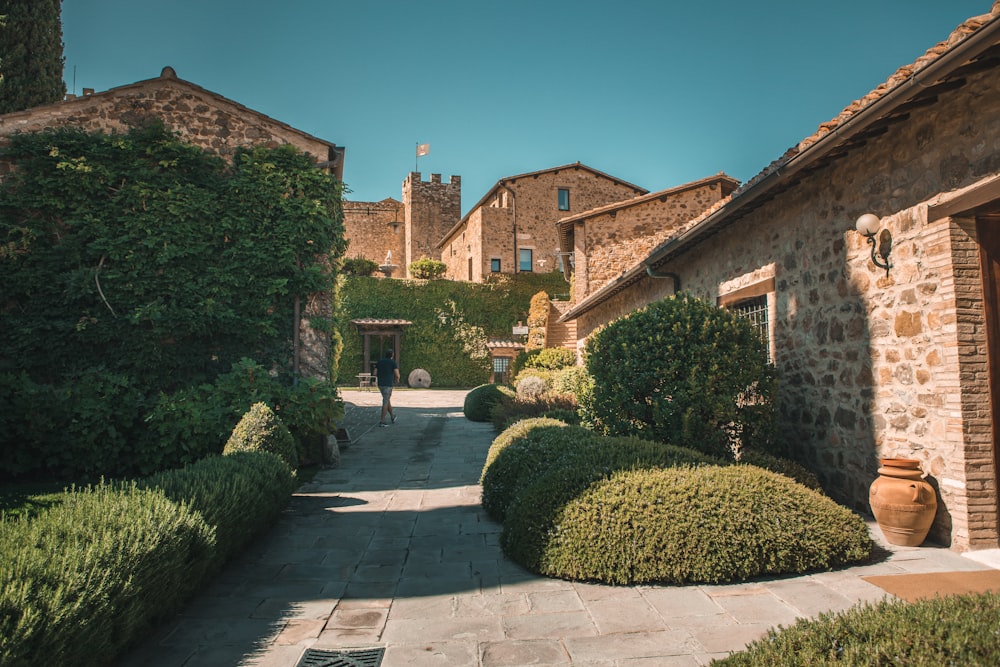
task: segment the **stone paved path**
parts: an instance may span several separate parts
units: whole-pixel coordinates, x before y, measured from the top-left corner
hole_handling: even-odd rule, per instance
[[[233,563],[205,591],[120,663],[120,667],[217,667],[224,666],[295,667],[308,648],[384,647],[383,667],[490,667],[536,665],[591,667],[657,667],[703,665],[764,635],[769,627],[883,598],[884,592],[859,578],[864,575],[983,569],[987,566],[942,548],[897,548],[884,563],[840,571],[727,586],[617,587],[552,580],[533,576],[505,558],[498,545],[499,527],[480,510],[478,476],[494,433],[489,425],[469,422],[461,415],[465,391],[400,390],[393,396],[399,418],[395,425],[377,429],[379,393],[345,390],[352,444],[343,450],[340,467],[324,470],[299,490],[278,526]]]

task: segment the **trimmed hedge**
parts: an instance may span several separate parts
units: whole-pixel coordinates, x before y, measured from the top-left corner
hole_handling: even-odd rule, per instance
[[[969,667],[995,665],[1000,654],[1000,595],[993,592],[922,600],[914,603],[883,601],[875,605],[863,604],[836,614],[821,614],[816,620],[801,620],[788,628],[769,631],[766,638],[751,643],[746,650],[710,664],[734,667],[771,667],[777,665],[792,667],[812,667],[832,665],[850,665],[854,667],[871,667],[893,665],[960,665]]]
[[[259,402],[252,405],[233,430],[223,450],[224,455],[242,451],[268,451],[277,455],[293,470],[298,467],[298,458],[294,439],[281,420],[266,403]]]
[[[505,397],[514,394],[509,388],[494,384],[484,384],[474,388],[467,393],[464,402],[463,408],[466,418],[471,421],[484,422],[490,421],[492,408]]]
[[[29,517],[0,519],[0,639],[0,665],[33,667],[43,655],[53,664],[69,666],[107,665],[134,641],[144,637],[155,623],[168,617],[230,557],[283,510],[295,485],[295,475],[279,457],[267,452],[245,452],[223,457],[213,456],[188,466],[130,484],[108,484],[66,492],[60,503]]]
[[[497,521],[503,521],[508,507],[517,497],[521,490],[533,476],[546,469],[566,452],[591,439],[594,435],[583,428],[544,418],[525,421],[529,422],[518,435],[507,436],[507,445],[491,445],[486,464],[481,475],[482,493],[482,505],[489,515]]]
[[[617,466],[620,472],[608,476],[616,467],[600,465],[582,466],[558,465],[549,474],[537,476],[510,508],[500,542],[509,556],[532,571],[560,578],[598,581],[615,584],[658,583],[686,584],[744,581],[753,577],[824,570],[869,559],[873,546],[866,525],[859,516],[784,476],[748,465],[645,469],[648,465]]]
[[[169,500],[160,492],[134,487],[101,486],[69,493],[60,506],[28,520],[0,523],[0,558],[4,564],[0,578],[0,665],[35,666],[42,655],[55,665],[104,665],[137,638],[143,636],[157,619],[176,609],[201,581],[214,549],[214,532],[193,509]]]

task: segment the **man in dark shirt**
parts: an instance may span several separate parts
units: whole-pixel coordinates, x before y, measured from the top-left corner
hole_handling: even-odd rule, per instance
[[[383,358],[378,361],[376,365],[377,384],[382,397],[382,405],[380,421],[378,425],[381,427],[386,427],[386,415],[388,414],[392,423],[396,422],[390,400],[394,384],[399,381],[400,374],[399,373],[398,365],[393,358],[394,354],[392,350],[388,350]]]

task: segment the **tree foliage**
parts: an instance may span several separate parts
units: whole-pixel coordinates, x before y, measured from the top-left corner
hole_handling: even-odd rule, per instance
[[[579,399],[583,417],[598,431],[611,435],[637,435],[731,459],[743,448],[765,450],[773,446],[775,374],[767,362],[764,343],[745,320],[721,308],[682,294],[650,305],[613,322],[589,337],[585,357],[586,367],[594,381]]]
[[[61,20],[61,0],[0,0],[0,114],[17,111],[62,100],[66,92],[63,76],[64,63]]]
[[[211,382],[245,358],[283,374],[291,367],[295,303],[311,294],[330,292],[335,284],[332,263],[345,250],[340,203],[342,185],[314,167],[313,159],[291,147],[240,149],[232,164],[180,141],[159,124],[122,135],[89,134],[72,128],[13,136],[2,157],[15,163],[14,173],[0,185],[0,370],[0,388],[11,391],[26,377],[40,395],[54,394],[72,415],[86,414],[124,452],[159,397]],[[101,395],[118,395],[122,400],[109,415],[97,408]],[[81,379],[96,387],[97,377],[113,392],[81,391]],[[330,331],[333,322],[313,321],[314,327]],[[38,432],[22,423],[20,433]]]

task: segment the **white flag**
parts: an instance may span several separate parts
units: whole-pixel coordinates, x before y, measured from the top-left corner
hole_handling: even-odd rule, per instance
[[[429,154],[429,144],[419,144],[416,149],[416,156],[419,157]]]

